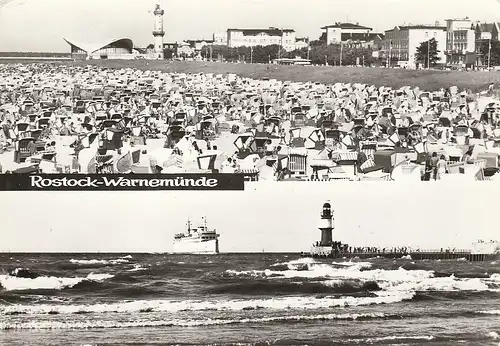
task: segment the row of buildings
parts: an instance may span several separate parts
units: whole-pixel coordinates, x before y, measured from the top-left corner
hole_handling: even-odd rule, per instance
[[[459,19],[450,19],[446,20],[446,25],[442,26],[437,23],[434,25],[409,25],[397,26],[392,29],[385,31],[385,36],[383,43],[382,56],[393,61],[397,65],[404,67],[415,67],[415,58],[420,44],[434,38],[437,42],[438,55],[440,59],[440,63],[451,67],[460,68],[487,67],[489,63],[488,52],[485,55],[481,48],[486,43],[490,51],[492,41],[499,41],[500,22],[488,23],[475,22],[468,18],[463,18]]]
[[[375,57],[385,61],[392,66],[411,68],[417,67],[416,57],[418,48],[421,44],[434,38],[437,42],[439,63],[458,68],[489,66],[489,61],[480,48],[488,40],[491,52],[491,41],[499,41],[500,22],[488,23],[475,22],[468,18],[446,20],[446,26],[437,22],[432,25],[418,25],[408,24],[397,26],[382,33],[374,32],[372,28],[355,23],[336,23],[322,27],[323,33],[320,39],[326,44],[341,44],[345,46],[371,48]],[[144,49],[136,48],[131,40],[127,38],[114,39],[92,44],[65,39],[71,48],[71,52],[74,57],[91,58],[140,58],[163,59],[165,51],[169,49],[174,57],[200,57],[204,46],[225,45],[231,48],[244,46],[248,47],[278,45],[285,51],[292,51],[310,47],[309,38],[297,36],[294,29],[286,28],[242,29],[232,28],[227,30],[225,35],[213,35],[211,39],[191,40],[165,43],[163,39],[165,34],[163,23],[164,10],[157,4],[154,13],[153,43]]]
[[[434,38],[437,42],[439,63],[456,68],[479,67],[485,67],[488,61],[487,57],[481,54],[480,45],[487,41],[491,46],[491,41],[499,41],[500,22],[488,23],[475,22],[468,18],[446,20],[446,25],[442,25],[438,22],[431,25],[399,25],[382,33],[374,32],[372,28],[355,23],[342,23],[338,22],[321,28],[323,32],[322,39],[327,44],[337,44],[341,43],[345,46],[371,48],[375,56],[383,60],[389,61],[391,65],[407,68],[417,68],[416,58],[417,49],[422,43]],[[286,52],[309,47],[309,39],[304,37],[297,37],[295,30],[291,29],[267,28],[269,29],[228,29],[226,37],[214,35],[212,40],[185,41],[179,44],[165,44],[165,46],[174,49],[181,54],[194,55],[201,51],[203,46],[218,45],[226,45],[230,47],[280,45]]]

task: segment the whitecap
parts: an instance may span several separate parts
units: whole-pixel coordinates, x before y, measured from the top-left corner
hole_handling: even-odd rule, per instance
[[[358,306],[395,303],[413,298],[414,292],[398,292],[391,294],[378,295],[374,297],[357,297],[347,296],[339,298],[330,297],[318,298],[314,297],[294,296],[279,298],[234,300],[211,300],[207,301],[197,300],[141,300],[107,304],[80,305],[76,304],[69,305],[63,304],[58,305],[54,304],[18,305],[0,306],[0,314],[13,314],[18,313],[34,315],[53,313],[65,314],[86,313],[130,313],[146,311],[151,312],[164,312],[175,313],[183,311],[206,311],[210,310],[223,311],[242,311],[252,309],[287,310],[291,309],[302,310],[314,310],[335,307]]]
[[[12,329],[16,330],[27,329],[35,330],[52,329],[81,329],[104,328],[126,328],[149,327],[160,327],[171,326],[184,327],[207,326],[235,324],[260,323],[283,321],[303,321],[326,320],[355,320],[363,318],[384,318],[389,316],[382,313],[350,314],[345,314],[298,315],[253,318],[231,319],[181,320],[156,320],[146,319],[130,321],[110,321],[98,320],[76,321],[44,321],[22,322],[6,323],[8,322],[0,322],[0,330],[7,330]]]
[[[61,278],[52,276],[40,276],[34,279],[26,278],[20,278],[15,276],[5,275],[0,275],[0,284],[6,291],[21,290],[50,289],[54,289],[58,290],[72,287],[81,282],[86,280],[97,281],[105,280],[114,276],[110,274],[97,274],[91,273],[84,277]]]

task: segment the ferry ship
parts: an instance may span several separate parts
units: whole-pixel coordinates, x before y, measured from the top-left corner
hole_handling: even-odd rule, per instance
[[[192,228],[190,219],[187,223],[187,232],[174,235],[174,248],[173,253],[196,254],[219,254],[219,239],[220,234],[217,234],[216,229],[208,230],[206,219],[204,216],[202,225],[195,228]]]

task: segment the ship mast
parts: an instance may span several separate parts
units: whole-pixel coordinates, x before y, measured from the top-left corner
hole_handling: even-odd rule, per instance
[[[191,230],[191,226],[190,228],[191,224],[191,222],[189,218],[188,219],[187,224],[188,230],[188,234],[190,234]]]

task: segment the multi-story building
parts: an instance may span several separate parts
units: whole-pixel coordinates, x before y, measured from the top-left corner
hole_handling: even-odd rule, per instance
[[[229,48],[247,46],[247,47],[254,46],[259,46],[280,45],[284,50],[289,51],[295,50],[296,38],[295,30],[291,29],[270,28],[268,29],[227,29],[227,44]]]
[[[215,34],[214,32],[213,37],[214,45],[227,45],[227,36],[224,34]]]
[[[491,41],[499,41],[500,23],[496,22],[494,23],[477,23],[475,27],[475,42],[476,62],[476,66],[483,66],[487,65],[487,56],[483,55],[481,51],[482,46],[486,43],[491,47]]]
[[[371,37],[370,35],[374,29],[359,25],[359,23],[343,23],[337,22],[337,23],[320,28],[324,31],[324,36],[326,33],[326,44],[336,44],[350,40],[369,41]]]
[[[417,50],[421,43],[426,42],[434,38],[437,42],[437,46],[439,62],[444,64],[446,60],[445,52],[446,46],[446,27],[441,26],[437,23],[434,25],[419,25],[397,26],[390,30],[385,31],[384,50],[384,55],[387,60],[390,56],[391,66],[396,65],[408,68],[417,68],[417,63],[416,58]]]
[[[203,47],[208,46],[212,46],[214,45],[214,41],[212,40],[205,40],[201,39],[203,40],[188,40],[184,41],[186,42],[197,52],[201,51]]]
[[[475,33],[476,25],[467,17],[463,19],[450,19],[446,20],[447,35],[446,40],[446,64],[460,68],[475,64]]]
[[[307,37],[297,37],[296,40],[295,45],[295,49],[299,49],[308,48],[309,46],[309,38]]]

